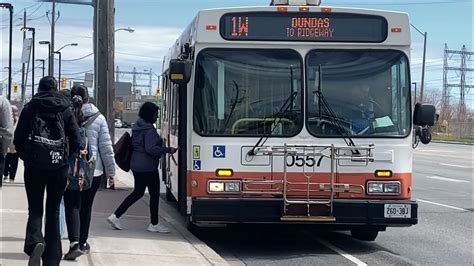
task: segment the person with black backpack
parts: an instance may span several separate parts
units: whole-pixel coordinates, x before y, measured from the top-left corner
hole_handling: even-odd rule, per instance
[[[44,265],[59,265],[62,255],[62,250],[59,232],[59,206],[66,186],[69,167],[68,163],[69,155],[78,152],[80,145],[79,128],[71,107],[70,100],[65,97],[58,92],[58,84],[54,77],[48,76],[40,80],[37,94],[35,94],[30,102],[26,104],[19,118],[14,137],[14,142],[18,155],[24,162],[25,169],[24,179],[28,203],[28,216],[24,252],[30,256],[29,265],[40,265],[41,259]],[[44,237],[42,233],[43,202],[46,189],[46,220]]]
[[[81,134],[82,140],[80,156],[71,163],[70,182],[64,196],[68,236],[70,243],[70,248],[63,258],[66,260],[74,260],[83,254],[88,254],[91,246],[87,243],[94,199],[100,185],[102,175],[106,175],[109,181],[113,182],[115,175],[115,164],[113,147],[113,143],[109,131],[106,119],[99,111],[97,107],[89,102],[88,92],[86,87],[82,85],[78,85],[71,88],[71,95],[74,112],[81,128]]]

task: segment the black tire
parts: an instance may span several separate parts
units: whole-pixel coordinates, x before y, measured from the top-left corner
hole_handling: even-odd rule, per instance
[[[187,227],[188,231],[192,233],[193,234],[197,234],[198,232],[199,226],[198,226],[194,223],[191,221],[191,218],[188,214],[187,221]]]
[[[377,238],[379,231],[377,229],[369,227],[359,227],[351,229],[351,236],[359,240],[366,241],[373,241]]]

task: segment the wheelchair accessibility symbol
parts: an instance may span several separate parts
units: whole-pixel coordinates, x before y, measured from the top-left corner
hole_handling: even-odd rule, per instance
[[[193,170],[198,171],[202,170],[201,169],[201,160],[193,160]]]
[[[213,148],[213,157],[216,158],[225,158],[226,156],[225,152],[226,154],[225,146],[219,145],[214,145]]]

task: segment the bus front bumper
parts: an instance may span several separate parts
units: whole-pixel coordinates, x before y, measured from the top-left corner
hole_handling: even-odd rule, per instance
[[[327,222],[284,222],[287,223],[305,223],[335,225],[366,225],[403,227],[417,224],[418,220],[418,202],[409,200],[353,200],[335,199],[333,205],[335,221]],[[220,224],[231,223],[282,223],[281,218],[283,215],[283,204],[281,199],[192,199],[192,205],[191,218],[194,223],[216,223]],[[404,218],[385,218],[385,204],[402,204],[409,205],[411,210],[410,217]]]

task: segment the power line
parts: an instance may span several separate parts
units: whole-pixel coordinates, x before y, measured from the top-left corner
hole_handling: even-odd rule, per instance
[[[164,58],[158,57],[149,56],[145,55],[133,54],[129,53],[115,52],[117,54],[132,56],[147,58],[150,58],[162,60]]]
[[[22,8],[27,10],[29,9],[32,8],[35,8],[33,7],[37,5],[41,5],[44,3],[36,3],[34,4],[29,6],[25,8]],[[23,13],[17,13],[12,17],[17,18],[21,18],[22,14]],[[9,17],[8,19],[1,20],[2,23],[7,22],[9,21]]]
[[[62,59],[63,62],[72,62],[82,60],[89,57],[93,55],[95,53],[91,53],[86,55],[85,55],[81,57],[73,59]],[[54,59],[57,60],[59,59]]]
[[[73,73],[62,73],[65,75],[78,75],[92,72],[93,71],[91,68],[90,70],[84,71]]]

